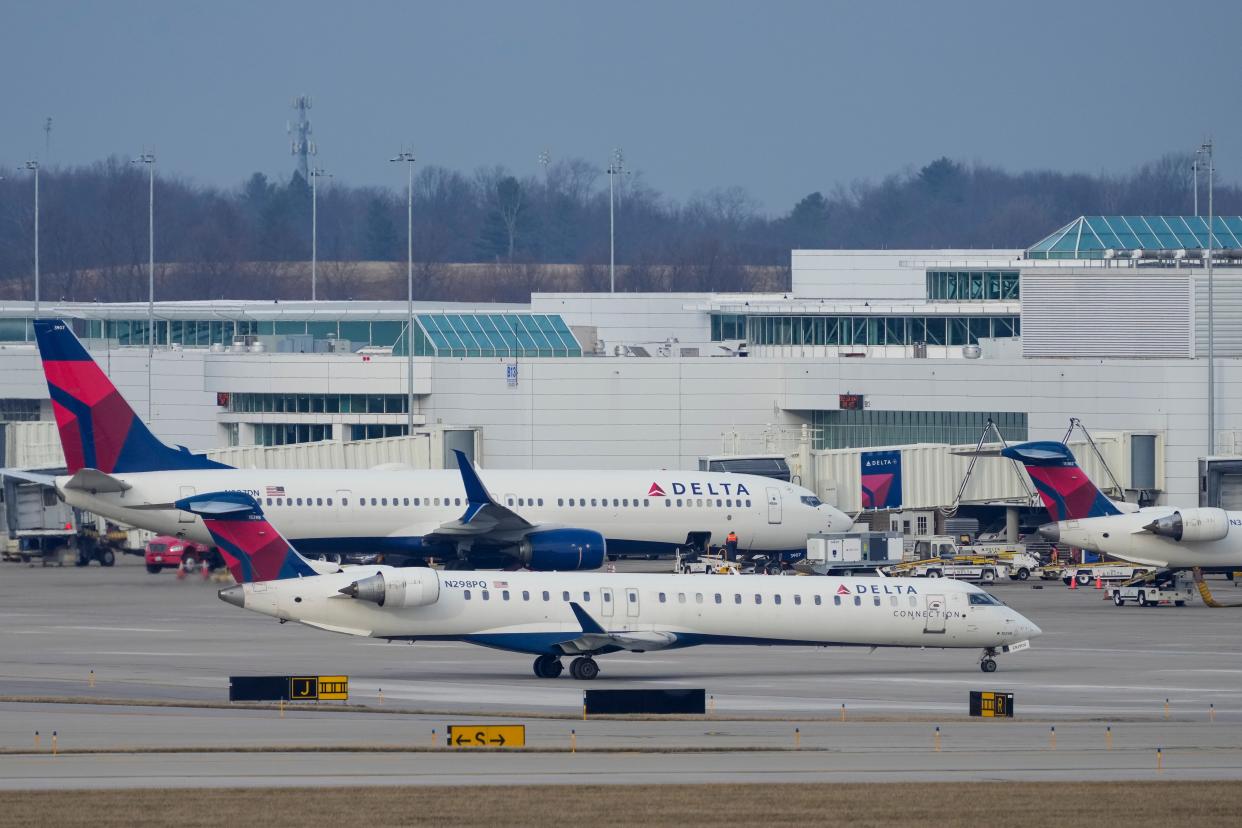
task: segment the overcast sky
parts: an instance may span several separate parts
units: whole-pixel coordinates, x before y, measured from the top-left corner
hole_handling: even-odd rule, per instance
[[[350,184],[399,184],[402,175],[387,159],[404,144],[412,144],[420,162],[465,170],[500,162],[520,174],[537,173],[539,152],[587,158],[603,166],[615,145],[651,185],[677,200],[717,186],[742,185],[770,212],[783,212],[809,191],[917,167],[941,155],[1018,170],[1123,171],[1172,150],[1191,150],[1209,133],[1218,141],[1217,169],[1232,182],[1242,161],[1242,69],[1236,45],[1242,22],[1240,0],[1083,1],[751,2],[510,2],[273,2],[90,2],[6,0],[0,18],[0,165],[10,166],[44,153],[44,118],[53,116],[50,162],[74,165],[155,145],[161,170],[211,185],[233,186],[255,170],[286,177],[294,167],[285,130],[291,96],[309,93],[320,165]]]

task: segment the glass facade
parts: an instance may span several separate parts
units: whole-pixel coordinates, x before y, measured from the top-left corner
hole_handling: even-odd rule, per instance
[[[227,410],[231,412],[252,413],[275,413],[384,414],[406,413],[408,398],[404,395],[349,395],[233,393],[229,398]]]
[[[1081,216],[1026,250],[1027,259],[1104,259],[1106,251],[1204,249],[1233,249],[1242,248],[1242,216],[1214,216],[1210,232],[1206,216]]]
[[[354,441],[390,437],[405,436],[408,432],[407,425],[385,424],[367,424],[350,426],[350,440]]]
[[[989,418],[993,420],[1006,440],[1010,442],[1020,442],[1028,439],[1028,414],[1020,412],[888,411],[866,410],[814,411],[812,418],[814,429],[814,447],[818,449],[834,449],[900,445],[919,443],[976,444]]]
[[[37,421],[40,417],[40,401],[33,399],[0,399],[0,423],[7,422]]]
[[[746,316],[738,314],[711,314],[711,341],[716,342],[731,340],[746,339]]]
[[[979,271],[975,270],[959,271],[928,270],[926,274],[928,301],[1015,301],[1019,299],[1020,280],[1018,271]]]
[[[980,338],[1007,338],[1020,336],[1020,318],[1016,316],[994,317],[900,317],[866,316],[755,316],[749,319],[749,344],[754,345],[833,345],[840,346],[929,344],[934,345],[957,345],[976,344]]]
[[[325,441],[332,439],[332,424],[275,424],[265,423],[255,425],[255,444],[266,446],[276,446],[301,443]]]
[[[435,355],[453,357],[578,357],[582,355],[581,347],[560,316],[540,314],[421,314],[417,318]]]

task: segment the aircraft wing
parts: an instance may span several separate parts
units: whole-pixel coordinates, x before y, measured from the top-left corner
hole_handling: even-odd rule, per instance
[[[473,466],[461,451],[455,451],[467,495],[467,510],[456,520],[442,524],[430,533],[429,537],[437,536],[455,539],[481,539],[493,536],[500,540],[513,540],[521,537],[535,525],[495,500],[486,489]]]
[[[674,644],[677,639],[673,633],[652,631],[607,632],[579,603],[570,602],[570,606],[582,628],[582,633],[556,645],[567,655],[590,653],[613,652],[621,650],[636,652],[644,652],[662,649]]]

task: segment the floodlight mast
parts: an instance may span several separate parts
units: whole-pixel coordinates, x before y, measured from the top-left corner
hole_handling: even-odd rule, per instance
[[[312,301],[317,301],[317,179],[324,177],[332,178],[323,168],[316,167],[309,170],[312,195],[312,246],[311,297]]]
[[[1206,159],[1206,170],[1208,178],[1208,201],[1206,267],[1206,272],[1208,287],[1208,379],[1207,454],[1212,457],[1216,452],[1215,410],[1216,406],[1215,375],[1214,318],[1214,274],[1213,270],[1214,250],[1214,205],[1213,200],[1214,178],[1214,142],[1209,140],[1198,149]]]
[[[154,315],[153,311],[154,297],[154,167],[156,159],[154,152],[145,152],[132,159],[131,163],[148,165],[149,185],[149,260],[148,275],[149,279],[148,292],[148,326],[147,335],[149,360],[153,356],[154,340]]]
[[[610,281],[610,293],[615,293],[615,189],[615,180],[618,175],[628,175],[629,171],[625,169],[622,150],[616,147],[613,151],[612,161],[606,171],[609,177],[609,201],[610,265],[609,269]]]
[[[403,163],[407,165],[407,327],[406,335],[407,349],[407,436],[414,433],[414,308],[412,252],[413,178],[416,159],[413,152],[403,149],[397,156],[390,158],[390,162]]]
[[[39,177],[40,163],[35,160],[30,160],[25,163],[25,168],[33,172],[34,194],[34,316],[38,319],[40,311],[40,264],[39,255],[40,251],[39,236]]]

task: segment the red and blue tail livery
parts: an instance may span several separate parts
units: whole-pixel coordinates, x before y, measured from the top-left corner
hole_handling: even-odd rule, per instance
[[[239,492],[219,492],[193,496],[176,501],[174,507],[200,516],[235,580],[239,583],[276,580],[317,575],[316,571],[280,534],[266,519],[257,501],[249,495]]]
[[[69,473],[73,474],[84,468],[113,473],[231,468],[181,447],[173,448],[159,441],[135,413],[64,322],[52,319],[38,319],[33,322],[37,342]]]
[[[1095,485],[1078,465],[1072,452],[1063,444],[1052,441],[1037,441],[1010,446],[1001,451],[1002,456],[1023,463],[1052,520],[1056,522],[1121,514],[1121,510]]]

